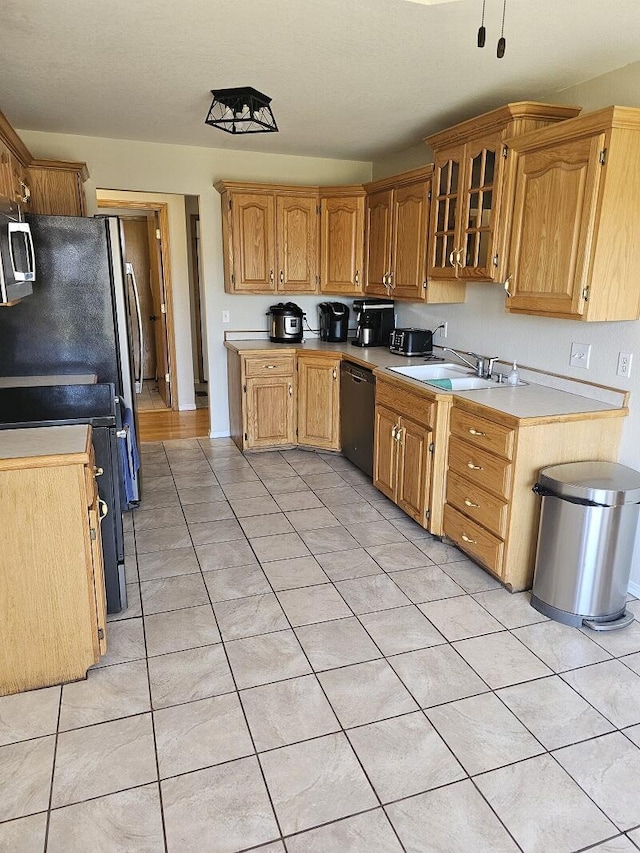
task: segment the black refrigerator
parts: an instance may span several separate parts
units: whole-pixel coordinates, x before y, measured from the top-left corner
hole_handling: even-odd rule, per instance
[[[98,490],[109,511],[102,528],[108,610],[115,613],[126,606],[122,511],[138,506],[141,496],[135,396],[140,366],[130,346],[139,328],[139,301],[132,276],[125,275],[120,224],[117,217],[81,218],[77,217],[26,215],[33,239],[36,275],[32,294],[13,306],[0,311],[0,428],[87,422],[93,426],[96,464],[110,475],[97,478]]]

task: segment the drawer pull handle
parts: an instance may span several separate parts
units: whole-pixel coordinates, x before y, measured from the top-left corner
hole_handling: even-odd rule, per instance
[[[101,467],[94,467],[94,477],[96,478],[102,476],[104,473],[104,469]]]
[[[479,504],[473,502],[469,499],[467,497],[464,501],[464,502],[467,507],[478,508],[479,508]]]
[[[467,468],[474,470],[483,470],[481,466],[475,464],[471,461],[470,460],[467,464]]]
[[[289,384],[288,387],[288,393],[290,397],[292,396],[293,392],[292,384]]]
[[[337,370],[334,368],[332,372],[332,374],[333,380],[337,380]]]
[[[108,507],[105,501],[100,498],[98,502],[99,504],[100,511],[99,515],[100,519],[104,519],[108,513]]]
[[[275,369],[276,367],[276,365],[272,364],[266,364],[262,366],[266,369]]]
[[[479,431],[474,428],[469,428],[468,432],[472,435],[480,437],[485,437],[486,433]]]
[[[472,539],[469,537],[464,533],[461,534],[461,539],[465,542],[472,544],[477,544],[477,540]]]

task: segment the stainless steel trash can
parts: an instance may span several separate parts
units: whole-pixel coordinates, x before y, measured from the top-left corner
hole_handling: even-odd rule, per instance
[[[553,619],[572,626],[586,625],[595,630],[610,630],[628,625],[634,618],[625,611],[626,597],[637,526],[640,514],[640,472],[616,463],[589,461],[551,466],[541,470],[534,491],[542,496],[540,527],[531,603],[534,608]]]

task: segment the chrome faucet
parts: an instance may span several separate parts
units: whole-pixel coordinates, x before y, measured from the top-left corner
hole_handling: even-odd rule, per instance
[[[441,349],[452,353],[463,362],[469,366],[475,373],[478,377],[490,379],[492,375],[494,365],[498,357],[489,357],[470,352],[465,353],[475,359],[475,364],[468,360],[465,355],[454,349],[447,347]]]

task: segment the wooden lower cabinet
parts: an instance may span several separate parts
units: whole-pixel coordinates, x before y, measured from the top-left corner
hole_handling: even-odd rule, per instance
[[[106,609],[100,528],[101,503],[97,495],[90,426],[68,426],[0,432],[0,514],[5,535],[0,557],[0,696],[81,679],[106,651]]]
[[[446,499],[443,524],[444,534],[473,559],[491,572],[514,592],[531,587],[537,545],[540,499],[532,490],[541,467],[583,460],[616,461],[625,409],[609,413],[573,415],[563,418],[518,419],[468,401],[456,400],[451,412]]]
[[[340,450],[340,357],[309,354],[299,354],[297,358],[297,444],[332,450]]]
[[[447,402],[438,403],[435,397],[414,393],[377,377],[374,437],[374,462],[373,479],[375,487],[423,527],[439,534],[443,499],[442,489],[444,461],[438,449],[437,434],[446,427]]]
[[[248,378],[245,384],[245,448],[255,449],[295,444],[295,414],[293,394],[294,376],[275,376]]]
[[[295,352],[274,354],[268,351],[244,355],[229,349],[227,355],[229,406],[231,437],[241,450],[255,450],[275,447],[292,446],[296,444],[296,407]]]

